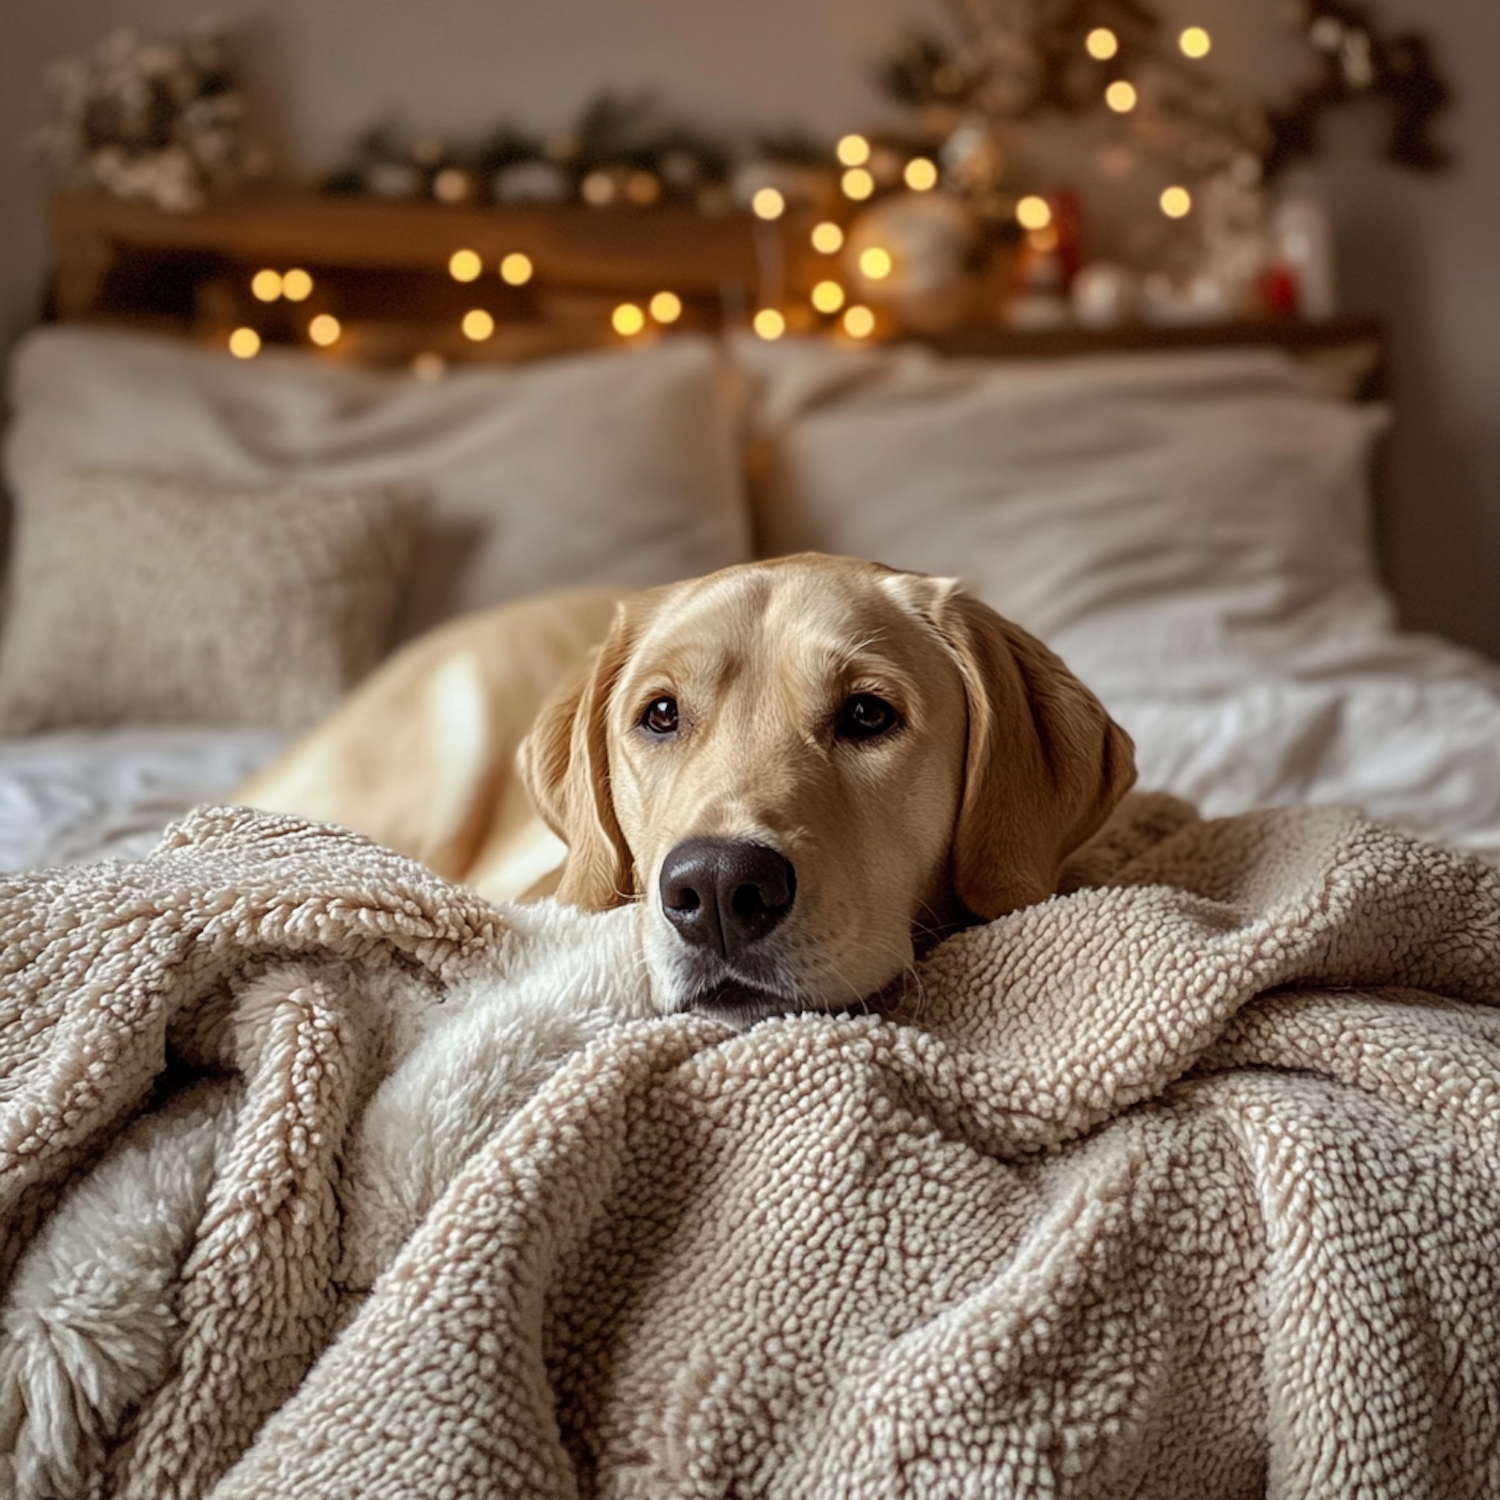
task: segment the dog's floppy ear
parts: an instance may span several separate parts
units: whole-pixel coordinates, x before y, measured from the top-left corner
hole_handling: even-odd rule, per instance
[[[1041,642],[947,580],[934,580],[939,586],[930,608],[932,619],[954,655],[962,675],[968,709],[964,783],[952,856],[956,895],[975,915],[987,920],[1054,894],[1062,860],[1097,831],[1135,779],[1134,746],[1128,734],[1113,722],[1098,699]]]
[[[623,904],[633,896],[633,858],[615,814],[611,793],[606,720],[611,696],[637,632],[628,605],[621,603],[605,641],[591,653],[581,677],[554,694],[543,706],[517,754],[517,765],[535,805],[545,822],[568,846],[568,857],[557,892],[558,899],[594,912]]]

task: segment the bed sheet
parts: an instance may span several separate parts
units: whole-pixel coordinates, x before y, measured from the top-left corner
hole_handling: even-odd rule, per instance
[[[108,858],[141,858],[155,845],[164,827],[195,805],[221,800],[288,741],[288,735],[267,730],[138,727],[118,730],[57,733],[0,742],[0,871],[14,871]]]

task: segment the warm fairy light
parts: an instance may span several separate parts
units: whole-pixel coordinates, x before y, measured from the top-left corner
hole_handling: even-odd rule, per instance
[[[904,171],[904,179],[908,188],[918,192],[928,191],[936,185],[939,176],[937,167],[930,159],[919,157],[908,162]]]
[[[652,297],[649,304],[649,310],[652,318],[659,323],[668,324],[675,322],[681,315],[683,308],[681,300],[676,294],[670,291],[661,291]]]
[[[645,325],[646,316],[640,307],[632,303],[623,303],[615,307],[611,317],[612,325],[617,333],[627,337],[639,333]]]
[[[846,167],[858,167],[863,165],[869,160],[871,153],[871,146],[866,138],[858,134],[847,134],[837,142],[836,153],[839,161]]]
[[[880,246],[866,248],[859,256],[859,269],[864,276],[871,280],[882,280],[889,276],[893,268],[893,261],[889,251]]]
[[[282,295],[292,302],[300,302],[306,300],[311,294],[314,284],[312,276],[304,269],[294,268],[287,271],[282,278]]]
[[[847,197],[856,201],[862,201],[870,197],[874,190],[874,180],[870,172],[860,166],[844,172],[841,181],[842,190]]]
[[[813,306],[818,312],[826,314],[836,313],[844,304],[846,295],[842,286],[833,280],[823,280],[816,284],[812,290],[810,297]]]
[[[783,195],[776,188],[767,186],[761,188],[754,193],[751,202],[752,211],[760,219],[770,221],[777,219],[784,213],[786,205]]]
[[[241,359],[252,359],[260,350],[262,341],[257,332],[250,327],[238,327],[229,335],[228,349],[234,357]]]
[[[844,233],[840,226],[830,221],[824,221],[815,226],[811,235],[811,242],[815,250],[824,254],[834,254],[842,247],[844,240]]]
[[[775,309],[763,309],[754,316],[753,326],[755,332],[762,340],[771,341],[779,339],[784,334],[786,325],[784,315]]]
[[[875,325],[875,316],[869,308],[859,305],[853,305],[845,312],[842,323],[845,332],[853,338],[860,339],[867,337],[873,332]]]
[[[252,294],[257,300],[268,303],[276,300],[282,295],[283,281],[281,274],[272,269],[263,269],[255,274],[251,283]]]
[[[1103,61],[1114,57],[1119,52],[1119,42],[1114,32],[1107,28],[1101,27],[1090,30],[1085,44],[1090,57]]]
[[[1127,113],[1134,109],[1138,101],[1137,89],[1130,83],[1123,80],[1117,80],[1109,85],[1105,94],[1106,103],[1110,109],[1118,113]]]
[[[412,373],[416,379],[425,383],[431,383],[440,380],[446,371],[447,363],[442,355],[434,351],[425,351],[416,355],[412,362]]]
[[[592,206],[599,207],[605,206],[612,202],[616,194],[615,180],[608,171],[596,170],[587,174],[581,183],[580,192],[585,201]]]
[[[338,340],[342,331],[340,321],[331,314],[324,313],[314,317],[309,324],[308,333],[311,340],[321,347],[330,346]]]
[[[638,206],[648,206],[656,202],[660,195],[661,185],[655,174],[646,170],[639,170],[630,173],[625,182],[625,195],[630,202]]]
[[[1188,58],[1197,59],[1207,56],[1211,49],[1212,43],[1210,35],[1203,27],[1192,26],[1184,30],[1179,37],[1179,47]]]
[[[455,280],[466,283],[476,280],[482,272],[483,264],[480,255],[471,249],[459,249],[451,255],[448,265],[449,273]]]
[[[495,319],[486,309],[473,309],[465,314],[462,321],[462,330],[465,336],[474,342],[481,342],[488,339],[493,334],[495,327]]]
[[[530,280],[534,271],[533,263],[526,254],[515,252],[506,255],[499,264],[499,272],[501,279],[511,286],[522,286]]]
[[[1052,211],[1045,199],[1035,195],[1030,195],[1020,199],[1016,209],[1016,218],[1023,228],[1030,230],[1038,230],[1046,227],[1052,222]]]
[[[1027,239],[1030,248],[1042,254],[1049,254],[1057,249],[1060,239],[1056,224],[1049,224],[1046,228],[1028,232]]]
[[[1192,198],[1190,192],[1183,187],[1174,185],[1162,191],[1159,202],[1162,212],[1169,218],[1180,219],[1188,215],[1192,207]]]

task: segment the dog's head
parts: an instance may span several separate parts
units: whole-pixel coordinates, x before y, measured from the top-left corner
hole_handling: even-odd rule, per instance
[[[947,580],[812,554],[741,567],[649,592],[625,603],[582,678],[545,706],[520,756],[536,806],[570,849],[559,897],[595,911],[640,898],[645,952],[656,1002],[665,1010],[701,1008],[739,1019],[856,1002],[877,994],[913,962],[914,939],[994,917],[1052,894],[1062,860],[1100,826],[1135,777],[1131,741],[1047,648]]]

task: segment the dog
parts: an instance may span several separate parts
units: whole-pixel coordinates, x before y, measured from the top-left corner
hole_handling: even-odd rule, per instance
[[[548,892],[588,912],[633,905],[655,1010],[706,1012],[742,1026],[771,1015],[872,1003],[941,936],[1051,896],[1064,858],[1096,832],[1134,780],[1133,744],[1090,691],[1044,645],[948,580],[820,554],[800,554],[627,595],[596,591],[537,599],[452,624],[392,659],[325,724],[239,795],[245,804],[346,823],[499,900]]]

